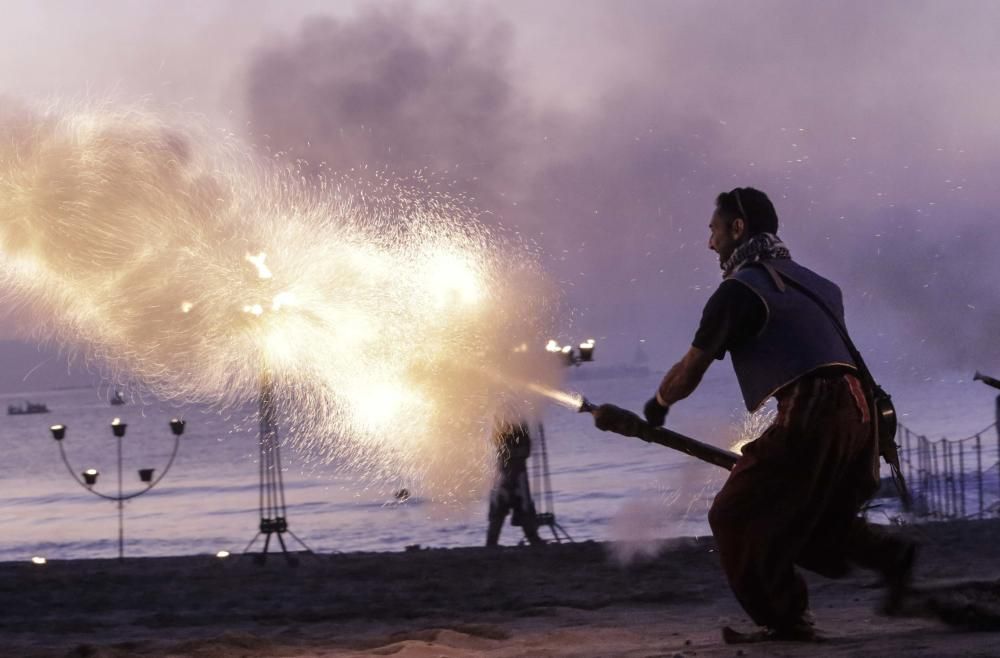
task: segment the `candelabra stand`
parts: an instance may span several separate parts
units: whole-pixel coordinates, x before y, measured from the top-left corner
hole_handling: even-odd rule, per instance
[[[93,488],[97,483],[99,472],[93,468],[88,469],[79,474],[70,462],[64,447],[64,440],[68,429],[66,425],[58,424],[50,427],[52,438],[57,442],[62,460],[71,476],[88,492],[103,499],[116,502],[118,510],[118,556],[120,561],[124,560],[124,502],[138,497],[152,490],[166,475],[174,462],[179,446],[179,440],[184,431],[186,422],[175,418],[170,421],[170,428],[174,437],[174,445],[167,464],[158,477],[154,479],[155,469],[145,468],[137,470],[141,481],[146,485],[143,489],[130,493],[124,493],[123,472],[123,459],[122,442],[126,434],[127,424],[116,417],[111,424],[112,435],[116,438],[117,458],[117,494],[108,494],[97,491]]]
[[[278,427],[273,385],[269,376],[265,374],[262,378],[259,400],[259,530],[244,550],[244,554],[248,553],[257,539],[263,535],[264,539],[262,551],[253,557],[258,564],[265,564],[273,534],[277,540],[289,566],[298,566],[298,559],[288,551],[283,535],[287,533],[311,555],[313,551],[296,535],[288,528],[287,507],[285,499]]]

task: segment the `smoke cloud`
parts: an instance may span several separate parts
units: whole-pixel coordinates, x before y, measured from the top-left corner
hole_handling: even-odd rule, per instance
[[[514,81],[503,66],[510,49],[511,27],[495,20],[478,20],[474,15],[425,15],[401,5],[391,12],[371,10],[354,19],[306,18],[296,37],[267,47],[254,56],[248,76],[247,102],[251,129],[266,146],[305,160],[306,166],[341,171],[364,168],[387,169],[408,174],[417,171],[448,172],[474,190],[478,179],[493,187],[503,185],[523,151],[519,133],[529,122],[512,87]]]
[[[666,542],[663,538],[668,530],[667,525],[664,521],[663,505],[662,501],[657,501],[651,497],[632,500],[625,503],[609,523],[609,531],[612,542],[609,548],[612,557],[621,567],[657,557],[666,548]]]
[[[692,337],[702,303],[720,279],[715,256],[706,250],[707,224],[716,193],[744,184],[769,192],[782,220],[781,233],[797,259],[843,284],[853,333],[878,372],[892,379],[935,368],[967,368],[1000,360],[994,335],[1000,262],[987,256],[1000,248],[1000,234],[985,229],[985,210],[999,201],[988,172],[998,158],[996,127],[985,120],[985,108],[1000,109],[1000,98],[985,77],[1000,48],[987,30],[998,9],[975,4],[966,12],[930,3],[850,3],[833,8],[774,2],[749,4],[711,3],[626,4],[611,11],[595,4],[511,5],[503,12],[469,10],[458,17],[432,11],[377,9],[351,17],[308,19],[296,35],[258,51],[252,61],[247,98],[253,132],[268,136],[267,146],[337,169],[365,166],[446,170],[502,222],[538,239],[576,310],[579,330],[607,337],[612,358],[630,355],[637,337],[650,337],[659,358],[682,351]],[[547,45],[536,40],[543,34],[559,40]]]
[[[452,5],[429,1],[415,3],[283,3],[280,11],[267,3],[148,3],[132,6],[51,2],[12,7],[0,32],[12,53],[37,53],[31,61],[11,56],[0,65],[0,85],[7,94],[77,94],[114,87],[126,94],[200,111],[248,136],[262,153],[303,161],[310,172],[428,171],[451,193],[468,195],[492,224],[502,224],[544,249],[544,263],[577,311],[561,339],[598,338],[600,360],[628,359],[638,339],[663,368],[690,342],[703,301],[720,280],[714,256],[704,247],[714,194],[744,184],[769,192],[782,220],[781,234],[797,259],[843,284],[853,336],[887,384],[950,370],[1000,370],[1000,353],[991,332],[996,323],[999,235],[988,226],[1000,195],[992,179],[1000,154],[1000,95],[993,79],[1000,46],[993,33],[1000,7],[979,2],[848,1],[824,7],[777,0],[754,2],[563,2]]]

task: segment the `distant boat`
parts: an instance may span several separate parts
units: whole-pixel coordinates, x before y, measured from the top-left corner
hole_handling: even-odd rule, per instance
[[[8,415],[19,415],[30,414],[47,413],[50,411],[45,403],[33,403],[29,401],[25,401],[23,405],[8,405]]]
[[[122,405],[126,403],[126,401],[121,391],[116,389],[113,394],[109,401],[111,405],[115,406]]]
[[[639,341],[633,356],[632,365],[635,366],[645,366],[649,362],[649,358],[645,351],[642,348],[642,341]]]

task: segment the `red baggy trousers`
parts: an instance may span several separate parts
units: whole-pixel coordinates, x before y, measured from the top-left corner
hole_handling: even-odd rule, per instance
[[[805,582],[795,569],[797,565],[833,578],[846,574],[851,563],[874,569],[889,569],[898,551],[897,541],[877,531],[858,516],[861,507],[877,489],[877,448],[862,388],[856,376],[842,371],[814,374],[801,379],[781,392],[775,421],[758,439],[747,445],[709,511],[709,520],[727,579],[740,604],[757,624],[779,629],[799,622],[809,603]]]

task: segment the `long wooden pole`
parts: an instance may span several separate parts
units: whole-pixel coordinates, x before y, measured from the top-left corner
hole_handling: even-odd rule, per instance
[[[647,442],[654,443],[682,452],[688,455],[731,471],[739,458],[736,453],[702,442],[677,432],[660,427],[653,427],[634,413],[610,404],[595,405],[585,400],[578,411],[591,413],[594,417],[596,426],[603,431],[609,431],[625,436],[639,438]]]

